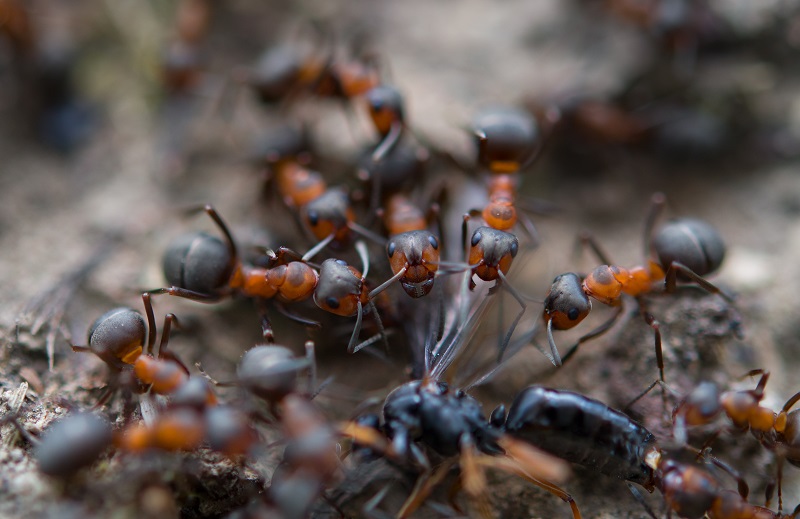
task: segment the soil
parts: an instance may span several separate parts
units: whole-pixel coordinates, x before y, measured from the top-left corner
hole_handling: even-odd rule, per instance
[[[174,236],[196,229],[217,232],[204,215],[186,216],[186,208],[211,202],[231,226],[239,242],[306,250],[312,246],[275,195],[265,194],[263,177],[249,158],[256,137],[289,119],[307,122],[322,157],[314,164],[329,177],[359,190],[351,160],[372,137],[363,110],[353,120],[339,103],[303,98],[292,106],[264,107],[229,79],[235,67],[253,63],[263,47],[307,38],[314,22],[333,35],[339,53],[361,38],[407,101],[407,118],[421,140],[460,159],[470,158],[470,141],[463,129],[477,110],[488,105],[619,98],[627,88],[633,111],[681,102],[713,114],[729,131],[721,137],[700,123],[689,126],[716,143],[694,152],[674,135],[648,147],[611,145],[557,135],[523,177],[524,196],[548,201],[556,210],[535,219],[542,245],[521,251],[511,271],[511,282],[518,291],[541,301],[554,276],[565,271],[590,272],[597,260],[572,254],[579,231],[588,229],[621,266],[642,262],[644,221],[653,192],[666,193],[669,216],[694,216],[716,226],[728,245],[725,261],[711,281],[737,297],[734,305],[697,289],[648,298],[649,309],[662,325],[667,385],[680,396],[704,379],[727,387],[753,387],[755,380],[738,378],[756,367],[771,371],[764,404],[776,410],[798,389],[791,374],[800,367],[797,315],[800,271],[800,182],[795,171],[800,154],[797,61],[799,16],[784,2],[716,2],[712,11],[734,37],[714,50],[699,54],[680,90],[665,85],[681,64],[659,49],[655,35],[613,16],[599,1],[426,2],[312,1],[290,2],[239,0],[218,4],[204,49],[208,70],[200,87],[186,98],[171,99],[161,93],[158,71],[160,52],[170,35],[173,3],[76,0],[67,13],[54,2],[39,0],[34,19],[41,31],[59,29],[75,41],[75,84],[93,108],[92,136],[68,154],[55,151],[37,140],[21,91],[0,90],[0,325],[0,411],[19,414],[22,426],[36,436],[71,409],[94,406],[107,381],[106,367],[96,357],[72,352],[69,344],[83,344],[93,319],[117,305],[141,309],[141,291],[164,285],[160,256]],[[0,430],[0,517],[224,517],[244,507],[278,463],[281,448],[269,448],[255,467],[244,468],[212,451],[139,457],[109,452],[91,469],[62,482],[40,474],[26,443],[7,422]],[[619,323],[600,339],[586,343],[569,363],[556,371],[536,349],[525,346],[497,377],[473,391],[488,412],[529,384],[576,390],[621,409],[658,376],[651,332],[629,301]],[[331,419],[348,419],[359,401],[383,397],[407,376],[402,332],[392,337],[392,362],[380,364],[372,355],[344,353],[353,320],[325,316],[309,303],[297,312],[323,322],[323,332],[315,332],[320,378],[334,380],[315,400]],[[241,353],[261,341],[257,311],[246,299],[206,306],[162,295],[155,303],[157,317],[173,311],[182,323],[170,345],[189,365],[199,362],[215,379],[231,380]],[[380,481],[394,482],[379,509],[394,514],[413,485],[414,477],[382,460],[358,467],[330,491],[330,501],[348,516],[362,516],[362,504],[382,489]],[[624,483],[577,467],[565,486],[587,518],[647,517]],[[521,480],[490,471],[491,500],[497,517],[571,517],[567,504]],[[775,471],[774,457],[751,436],[724,432],[713,450],[744,473],[757,504]],[[629,411],[664,441],[670,437],[658,388]],[[454,192],[481,184],[441,160],[429,172]],[[275,318],[275,336],[299,354],[307,333],[300,325]],[[611,314],[600,303],[579,330],[556,335],[562,349]],[[800,473],[786,466],[783,499],[789,511],[800,502]],[[452,194],[444,202],[445,233],[458,236],[463,211]],[[443,487],[416,516],[436,518],[448,495]],[[469,344],[475,351],[494,345],[491,308],[486,329]],[[539,303],[529,303],[519,333],[535,325]],[[320,500],[314,517],[337,517],[340,512]],[[122,422],[122,400],[116,398],[104,413]],[[644,498],[660,517],[665,505],[658,493]],[[0,88],[14,83],[11,66],[0,67]],[[280,439],[274,428],[263,427],[266,443]],[[516,310],[514,299],[503,293],[505,314]],[[220,399],[238,399],[237,389],[223,388]],[[379,282],[387,267],[378,265],[370,276]],[[407,302],[398,290],[391,299]]]

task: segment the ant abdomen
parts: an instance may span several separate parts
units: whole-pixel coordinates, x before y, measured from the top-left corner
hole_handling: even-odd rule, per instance
[[[203,232],[184,234],[175,239],[168,247],[163,258],[163,269],[167,281],[171,285],[202,294],[213,294],[222,287],[226,285],[231,275],[231,255],[230,248],[220,239]]]
[[[641,484],[647,488],[653,488],[653,470],[645,461],[646,452],[655,442],[654,436],[646,429],[623,414],[600,402],[576,393],[531,386],[519,393],[509,409],[505,425],[505,432],[547,452],[571,462],[588,466],[601,473]]]
[[[672,221],[663,226],[653,238],[652,245],[663,268],[667,270],[673,262],[683,264],[701,277],[718,269],[724,259],[725,247],[723,240],[717,231],[707,223],[701,220],[690,218],[680,218]]]
[[[80,469],[91,465],[112,442],[112,427],[106,420],[90,413],[75,413],[53,424],[46,432],[42,442],[35,450],[34,456],[42,473],[57,477],[66,477]]]
[[[473,121],[472,127],[477,139],[478,149],[478,162],[494,173],[516,172],[532,157],[540,143],[540,131],[535,121],[530,115],[523,111],[511,108],[494,108],[478,114]]]
[[[144,319],[138,312],[126,307],[121,307],[109,311],[98,318],[92,325],[88,333],[88,343],[90,350],[102,358],[111,358],[118,359],[126,364],[133,364],[142,352],[147,332]]]

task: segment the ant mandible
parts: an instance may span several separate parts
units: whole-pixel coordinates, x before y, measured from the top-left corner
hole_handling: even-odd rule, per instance
[[[643,296],[656,291],[659,283],[663,282],[663,292],[670,293],[677,289],[677,282],[684,279],[693,282],[710,293],[717,294],[730,303],[734,299],[702,277],[719,269],[725,253],[725,246],[717,231],[708,224],[698,219],[682,218],[670,221],[653,235],[654,225],[665,205],[665,195],[658,193],[652,197],[652,205],[645,227],[645,245],[655,256],[647,265],[628,269],[612,265],[609,259],[590,235],[584,234],[581,238],[584,243],[588,244],[603,264],[582,280],[577,274],[568,273],[557,276],[545,298],[543,316],[547,324],[547,333],[554,364],[558,366],[574,355],[581,344],[608,331],[621,315],[623,294],[636,298],[642,316],[655,333],[655,352],[661,381],[665,381],[660,327],[658,321],[647,310]],[[591,310],[590,297],[604,304],[616,307],[616,311],[610,319],[577,340],[561,360],[553,336],[553,330],[567,330],[579,324]]]

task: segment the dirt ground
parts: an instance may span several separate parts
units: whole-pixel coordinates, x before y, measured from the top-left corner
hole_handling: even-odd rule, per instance
[[[164,285],[160,258],[167,244],[180,233],[198,229],[215,232],[205,216],[186,217],[185,208],[212,202],[242,242],[307,250],[312,244],[290,226],[286,208],[263,193],[263,178],[249,159],[255,137],[289,119],[306,121],[325,161],[318,169],[358,189],[351,165],[354,154],[372,139],[363,110],[354,124],[337,103],[304,99],[291,108],[264,107],[226,81],[236,67],[253,63],[263,47],[304,37],[312,20],[336,35],[336,49],[360,38],[376,53],[387,77],[405,95],[409,123],[423,140],[458,157],[470,157],[470,142],[463,129],[476,111],[488,105],[618,98],[639,75],[656,86],[634,111],[678,99],[715,116],[730,131],[712,151],[679,158],[686,145],[666,142],[642,148],[554,138],[538,161],[524,172],[523,194],[548,201],[559,210],[535,218],[542,245],[515,258],[511,279],[516,289],[541,301],[554,276],[564,271],[589,272],[597,260],[573,252],[578,231],[590,230],[621,266],[642,262],[642,229],[652,193],[666,193],[669,216],[692,216],[712,222],[727,242],[727,256],[712,281],[738,297],[733,308],[718,297],[693,290],[650,299],[651,310],[663,325],[667,382],[678,395],[709,378],[725,387],[753,387],[754,380],[737,381],[741,374],[760,367],[772,373],[763,405],[777,409],[799,389],[791,374],[800,368],[800,330],[796,319],[800,298],[800,182],[795,171],[800,155],[800,81],[795,64],[800,53],[800,16],[793,1],[712,1],[712,12],[736,38],[713,52],[699,54],[682,89],[664,88],[653,78],[681,65],[658,51],[654,37],[591,1],[440,1],[373,2],[362,0],[275,2],[239,0],[218,5],[204,49],[208,58],[204,82],[191,97],[170,103],[159,93],[158,59],[169,34],[174,2],[74,0],[66,13],[58,2],[37,0],[34,19],[41,29],[70,34],[79,50],[74,79],[94,109],[94,133],[80,148],[63,155],[36,140],[12,89],[0,90],[0,327],[0,410],[21,412],[24,427],[36,435],[71,407],[90,408],[105,384],[105,369],[99,359],[71,352],[69,343],[83,344],[91,321],[116,305],[141,309],[140,291]],[[65,484],[39,474],[26,443],[6,423],[0,450],[0,517],[130,517],[143,516],[224,517],[243,505],[257,486],[255,475],[212,453],[132,459],[116,454]],[[629,304],[622,320],[603,338],[585,344],[572,362],[556,372],[535,348],[524,347],[500,376],[475,391],[486,412],[532,383],[579,391],[620,408],[657,377],[652,332]],[[189,363],[200,362],[217,379],[231,378],[240,355],[261,340],[257,315],[250,302],[237,300],[212,307],[165,297],[155,300],[156,316],[174,311],[183,325],[170,345]],[[333,376],[330,393],[322,392],[318,403],[332,418],[346,419],[360,400],[383,397],[407,376],[400,355],[388,366],[365,354],[349,356],[344,351],[353,320],[327,317],[309,303],[299,311],[323,322],[325,332],[316,334],[320,379]],[[587,518],[647,517],[624,483],[577,468],[566,486]],[[491,497],[498,517],[571,517],[567,504],[517,479],[490,473]],[[724,434],[714,450],[744,473],[758,505],[774,468],[774,458],[749,435]],[[345,513],[360,516],[360,504],[379,490],[364,483],[403,478],[395,468],[375,464],[333,491]],[[632,412],[661,439],[669,436],[657,391],[637,404]],[[429,174],[443,178],[453,191],[479,186],[451,164],[438,163]],[[276,338],[300,353],[305,331],[292,323],[276,320]],[[784,501],[789,510],[800,503],[800,475],[794,466],[785,468]],[[578,330],[556,336],[562,348],[611,314],[597,303],[596,310]],[[443,212],[449,235],[458,235],[463,210],[452,195]],[[535,325],[541,305],[530,302],[520,331]],[[268,475],[281,453],[271,448],[260,464]],[[469,348],[491,347],[496,335],[486,330]],[[396,513],[403,496],[389,495],[380,509]],[[665,505],[658,493],[646,499],[659,514]],[[314,516],[337,517],[335,510],[320,504]],[[9,85],[9,67],[0,68],[0,89]],[[504,311],[510,313],[517,303],[504,294]],[[744,338],[736,338],[731,322],[740,321]],[[417,516],[437,517],[436,510],[427,506]],[[235,398],[236,390],[223,388],[221,398]],[[121,411],[117,402],[108,409],[112,417]],[[399,333],[392,351],[404,349]]]

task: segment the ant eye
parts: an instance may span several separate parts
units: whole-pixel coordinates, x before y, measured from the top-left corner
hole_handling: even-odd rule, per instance
[[[570,320],[575,320],[579,317],[580,313],[579,309],[574,307],[569,310],[569,311],[567,315]]]
[[[428,240],[430,244],[434,249],[438,249],[439,246],[438,241],[434,236],[430,236],[429,235]]]
[[[332,297],[328,297],[325,301],[326,305],[331,308],[334,309],[338,309],[340,305],[339,301],[336,298]]]
[[[471,244],[473,247],[475,246],[481,241],[482,237],[481,233],[477,230],[473,235],[472,237]]]
[[[396,249],[396,243],[394,242],[390,242],[387,248],[387,252],[389,257],[391,258],[394,254]]]
[[[315,211],[309,211],[308,214],[308,219],[311,226],[315,226],[318,224],[319,220],[319,216],[317,212]]]
[[[372,109],[375,111],[381,111],[384,107],[384,103],[381,101],[373,101],[372,104]]]
[[[512,258],[516,256],[518,252],[518,242],[513,242],[510,248],[510,251]]]

